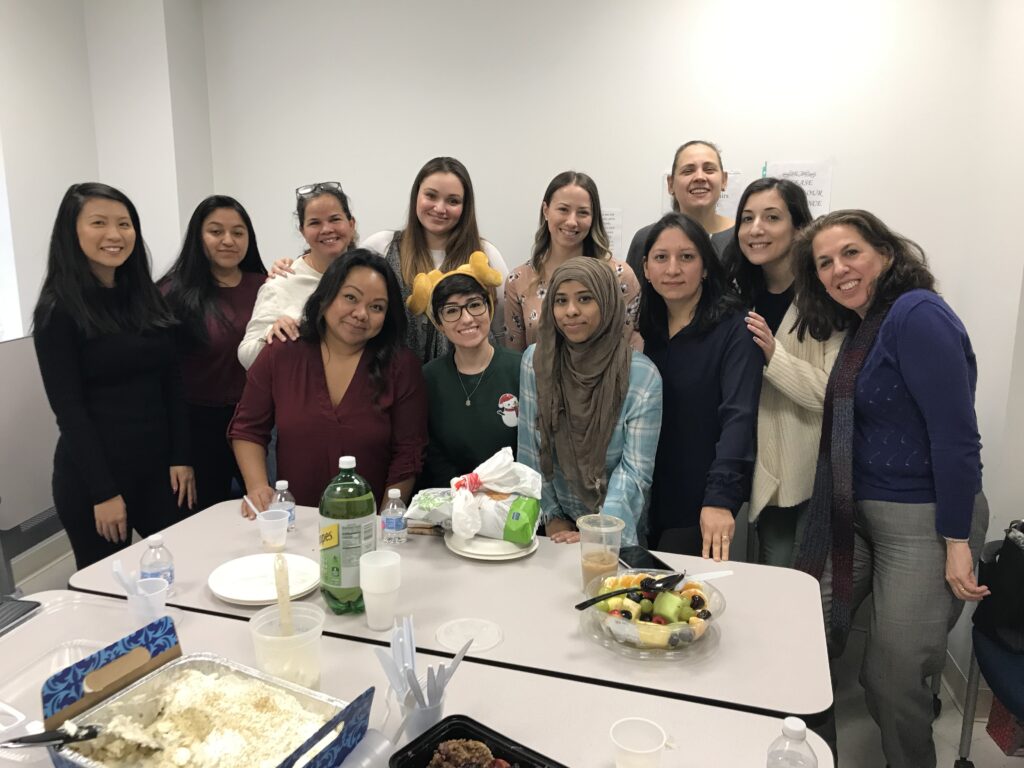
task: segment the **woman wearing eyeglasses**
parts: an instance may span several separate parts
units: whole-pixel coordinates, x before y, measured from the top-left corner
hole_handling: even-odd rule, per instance
[[[352,216],[348,198],[338,182],[321,182],[296,189],[299,229],[310,250],[295,262],[289,262],[291,274],[287,280],[269,280],[260,288],[250,321],[238,349],[238,359],[246,369],[250,368],[262,349],[276,340],[280,342],[297,339],[304,304],[319,283],[324,272],[340,255],[353,247],[357,237],[355,220]]]
[[[428,363],[424,368],[429,404],[429,442],[419,487],[448,487],[452,478],[468,473],[505,446],[516,449],[519,404],[520,353],[492,344],[489,337],[494,313],[492,290],[502,283],[502,275],[490,266],[484,252],[475,252],[467,263],[446,274],[438,270],[416,276],[408,306],[414,316],[424,314],[451,344],[451,352]]]

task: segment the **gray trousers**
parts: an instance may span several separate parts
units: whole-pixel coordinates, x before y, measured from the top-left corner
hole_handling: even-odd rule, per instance
[[[932,695],[928,678],[943,671],[948,633],[962,613],[963,602],[954,597],[945,580],[946,542],[935,530],[935,504],[905,504],[877,501],[857,502],[853,567],[853,612],[870,592],[873,599],[860,677],[869,712],[880,728],[884,755],[891,768],[935,768],[936,758],[931,726],[933,718]],[[976,563],[988,528],[989,509],[983,493],[975,497],[969,545]],[[829,622],[831,603],[831,564],[830,560],[820,582],[826,628]],[[837,658],[844,648],[829,647],[830,658]]]

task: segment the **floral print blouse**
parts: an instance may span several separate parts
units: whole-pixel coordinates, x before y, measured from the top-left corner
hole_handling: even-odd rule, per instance
[[[547,292],[547,283],[539,281],[533,267],[528,262],[517,267],[510,272],[505,282],[504,331],[504,344],[509,347],[521,351],[537,341],[537,332],[542,304]],[[620,288],[626,307],[623,333],[633,349],[642,350],[642,340],[636,329],[640,295],[640,285],[632,268],[625,263],[612,258],[607,261],[618,276]]]

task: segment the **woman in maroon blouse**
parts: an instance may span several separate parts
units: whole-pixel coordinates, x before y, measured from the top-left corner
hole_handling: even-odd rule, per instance
[[[267,508],[272,496],[265,469],[265,452],[273,425],[278,429],[278,476],[287,479],[299,505],[315,506],[336,471],[339,456],[352,454],[357,460],[357,471],[369,482],[379,503],[389,488],[396,487],[407,502],[421,465],[427,438],[427,400],[421,366],[415,355],[404,346],[406,316],[397,279],[384,260],[369,250],[355,248],[334,261],[305,305],[298,343],[268,346],[249,370],[245,390],[228,431],[249,497],[261,509]],[[243,504],[242,514],[253,515]]]
[[[237,359],[237,349],[253,310],[256,295],[266,276],[249,215],[235,198],[217,195],[205,198],[195,210],[188,225],[179,257],[158,285],[179,321],[179,343],[185,399],[187,403],[199,510],[233,497],[232,481],[242,479],[225,433],[245,385],[245,370]]]

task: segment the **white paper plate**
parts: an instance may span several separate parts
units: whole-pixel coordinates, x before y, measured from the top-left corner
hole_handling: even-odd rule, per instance
[[[508,541],[486,538],[477,536],[467,539],[450,532],[445,534],[445,542],[447,547],[456,554],[471,559],[490,561],[501,561],[518,559],[529,555],[538,548],[539,544],[536,536],[528,546],[521,546]]]
[[[242,557],[226,562],[215,569],[208,578],[208,584],[212,592],[220,599],[235,604],[255,606],[272,604],[277,600],[274,572],[274,553],[262,553]],[[285,553],[289,577],[290,598],[294,599],[307,595],[320,585],[320,564],[308,557]]]

